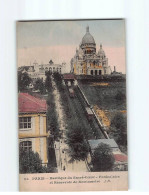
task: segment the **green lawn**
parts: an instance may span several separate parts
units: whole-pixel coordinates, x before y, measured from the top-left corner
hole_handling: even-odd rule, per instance
[[[79,83],[90,104],[99,106],[101,109],[106,110],[126,110],[126,99],[119,99],[121,100],[116,99],[116,96],[119,91],[125,95],[126,95],[126,85],[125,81],[113,82],[106,82],[105,84],[109,83],[108,84],[108,85],[102,86],[98,85],[99,83],[98,81],[97,83],[97,87],[95,83],[91,82],[80,81]]]
[[[124,81],[117,81],[99,82],[91,82],[83,80],[81,80],[80,79],[79,84],[81,88],[88,100],[91,105],[94,106],[96,105],[105,115],[103,115],[104,118],[107,117],[110,122],[110,123],[117,114],[120,115],[121,113],[124,117],[126,127],[127,125],[127,117],[126,98],[126,82]],[[117,140],[117,139],[114,135],[111,129],[111,125],[108,126],[109,130],[110,134],[109,133],[110,138],[114,138],[116,142]],[[127,145],[120,145],[119,143],[119,147],[121,148],[121,151],[127,154]],[[117,94],[121,94],[121,96],[120,98],[116,98],[118,97]],[[103,120],[103,118],[100,118],[100,120]],[[116,130],[119,131],[119,129]]]

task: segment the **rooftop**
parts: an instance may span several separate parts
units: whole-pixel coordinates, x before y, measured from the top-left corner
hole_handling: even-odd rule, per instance
[[[120,154],[114,154],[115,161],[123,162],[127,162],[128,158],[127,155],[126,155],[122,153]]]
[[[35,97],[30,95],[27,93],[19,93],[18,99],[19,105],[19,113],[36,113],[45,112],[47,111],[47,107],[46,100],[38,99],[40,98],[35,98]]]
[[[75,80],[75,75],[73,74],[64,74],[63,76],[64,80],[68,80],[67,79],[69,80],[71,79]]]
[[[91,148],[91,150],[95,150],[93,149],[97,148],[98,145],[102,143],[105,144],[109,145],[111,148],[118,148],[118,146],[116,142],[115,143],[114,139],[99,139],[95,140],[88,140],[89,144]]]

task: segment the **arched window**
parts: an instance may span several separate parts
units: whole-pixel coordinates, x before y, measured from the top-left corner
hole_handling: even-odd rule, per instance
[[[24,141],[20,142],[20,145],[19,145],[21,149],[27,151],[31,151],[32,149],[32,142],[30,141]]]

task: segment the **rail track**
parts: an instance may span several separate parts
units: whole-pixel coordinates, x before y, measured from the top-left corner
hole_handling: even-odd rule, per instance
[[[75,97],[73,98],[70,97],[69,94],[68,86],[66,86],[67,95],[68,101],[68,105],[69,105],[72,112],[73,112],[72,114],[75,121],[80,123],[84,129],[86,129],[85,135],[86,139],[101,139],[105,138],[105,134],[104,136],[103,132],[97,122],[95,117],[90,121],[88,120],[86,116],[86,112],[85,108],[89,106],[88,105],[77,86],[74,86],[73,88],[75,95]]]

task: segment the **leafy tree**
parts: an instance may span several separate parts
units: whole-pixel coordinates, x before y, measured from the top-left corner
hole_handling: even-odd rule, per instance
[[[48,71],[45,73],[46,77],[45,84],[45,88],[49,91],[53,90],[52,89],[52,86],[51,73],[52,72]]]
[[[52,136],[53,134],[55,141],[59,136],[58,122],[58,118],[55,106],[55,103],[53,93],[49,92],[48,95],[47,103],[48,105],[47,115],[48,127],[50,129]]]
[[[92,156],[92,160],[93,170],[94,172],[99,171],[111,171],[113,167],[114,163],[114,159],[111,148],[110,149],[109,145],[101,143],[102,144],[99,144],[97,148],[95,150]]]
[[[40,158],[38,153],[34,153],[33,151],[26,151],[20,148],[19,155],[19,172],[22,173],[37,173],[52,172],[52,169],[48,168],[44,166],[42,166],[42,162]]]
[[[55,81],[58,88],[60,92],[65,90],[64,89],[63,87],[61,74],[58,72],[54,72],[53,75]]]
[[[127,146],[127,124],[126,117],[123,117],[125,116],[121,113],[117,114],[116,114],[112,120],[111,123],[111,133],[114,137],[116,140],[118,144],[125,146]]]
[[[62,83],[62,78],[59,72],[54,72],[53,74],[54,78],[57,82]]]
[[[46,92],[44,84],[42,79],[40,78],[39,77],[36,81],[34,86],[35,90],[39,90],[41,94],[44,94]]]
[[[71,127],[72,129],[66,132],[66,138],[67,136],[66,143],[69,145],[70,149],[70,156],[72,161],[77,160],[85,160],[87,157],[89,150],[88,144],[87,143],[84,138],[83,131],[82,127],[78,125],[74,124],[76,125]]]
[[[18,71],[18,90],[21,91],[22,91],[28,88],[29,85],[31,84],[32,80],[29,76],[27,72]]]

